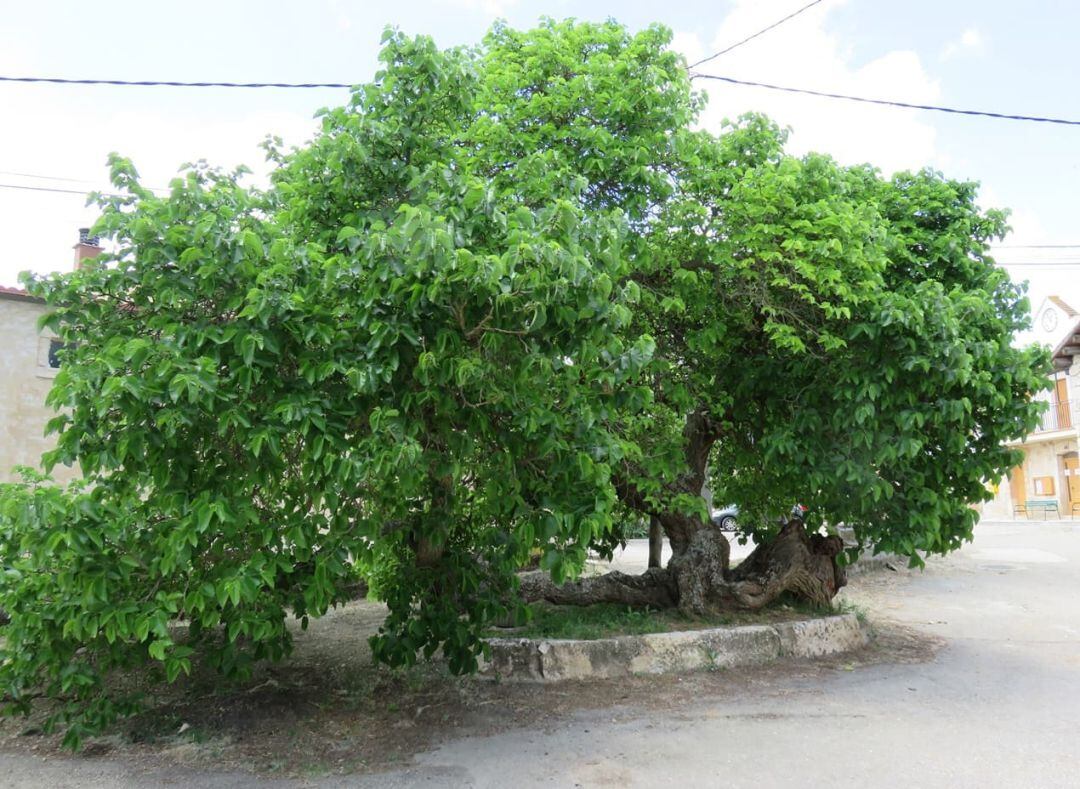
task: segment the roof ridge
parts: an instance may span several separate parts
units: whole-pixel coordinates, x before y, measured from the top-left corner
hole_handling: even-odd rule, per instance
[[[0,285],[0,297],[6,297],[20,300],[43,301],[22,288]]]
[[[1047,299],[1062,309],[1070,317],[1077,317],[1080,313],[1068,304],[1060,297],[1056,295],[1051,295],[1047,297]]]

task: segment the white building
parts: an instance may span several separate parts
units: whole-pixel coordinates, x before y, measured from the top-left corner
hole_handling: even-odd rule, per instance
[[[38,321],[46,312],[46,304],[18,288],[0,286],[0,341],[4,345],[0,357],[0,483],[16,480],[13,467],[22,465],[40,468],[41,455],[55,446],[54,436],[45,436],[45,425],[56,413],[44,403],[60,364],[57,355],[61,343],[48,332],[38,330]],[[100,253],[102,248],[82,229],[75,257],[76,267]],[[57,466],[51,474],[59,481],[67,481],[78,475],[78,469]]]
[[[989,519],[1036,519],[1062,517],[1080,517],[1080,360],[1080,313],[1058,296],[1050,296],[1036,309],[1032,340],[1051,347],[1054,366],[1051,389],[1038,397],[1048,404],[1039,426],[1025,441],[1013,444],[1024,451],[1024,461],[1011,471],[1007,480],[998,489],[994,500],[983,507],[983,517]]]

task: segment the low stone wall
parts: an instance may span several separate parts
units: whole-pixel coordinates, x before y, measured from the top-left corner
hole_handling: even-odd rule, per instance
[[[527,639],[499,638],[489,639],[492,658],[481,667],[481,675],[504,680],[542,682],[590,678],[612,678],[640,674],[660,674],[760,664],[785,656],[812,657],[833,654],[858,648],[867,642],[866,634],[853,613],[815,619],[766,625],[743,626],[659,633],[590,640]]]
[[[908,560],[904,557],[889,553],[891,554],[863,555],[853,564],[845,566],[848,578],[856,577],[863,574],[885,570],[896,570],[908,567]]]

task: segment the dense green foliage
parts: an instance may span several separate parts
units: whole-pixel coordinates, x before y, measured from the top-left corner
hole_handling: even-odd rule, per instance
[[[976,503],[1017,459],[1001,443],[1032,429],[1043,362],[1039,352],[1009,346],[1027,311],[1022,294],[986,256],[989,241],[1005,231],[1003,215],[978,209],[973,186],[926,172],[883,179],[869,167],[843,168],[825,156],[785,156],[783,132],[760,117],[746,117],[719,136],[692,128],[701,102],[662,28],[631,34],[615,24],[550,23],[527,33],[496,26],[480,48],[438,51],[429,40],[387,34],[380,73],[344,107],[326,111],[318,138],[298,151],[267,150],[278,166],[268,190],[245,188],[238,174],[191,167],[162,198],[142,188],[128,161],[111,161],[117,196],[103,198],[99,230],[116,247],[97,266],[29,283],[54,309],[47,323],[69,344],[51,396],[59,442],[47,463],[80,464],[89,486],[66,491],[32,481],[0,495],[0,545],[6,569],[0,604],[12,616],[0,654],[0,686],[13,709],[24,709],[36,693],[59,699],[72,741],[125,708],[109,687],[114,672],[151,662],[172,681],[196,655],[231,676],[289,651],[286,615],[317,616],[347,597],[358,575],[369,577],[391,611],[374,647],[377,658],[399,665],[440,648],[456,672],[474,668],[485,626],[509,607],[515,570],[535,547],[557,580],[577,573],[589,548],[611,548],[630,507],[700,514],[701,498],[685,482],[688,414],[708,422],[715,495],[764,517],[804,500],[821,517],[854,525],[863,544],[907,553],[948,551],[970,536]]]

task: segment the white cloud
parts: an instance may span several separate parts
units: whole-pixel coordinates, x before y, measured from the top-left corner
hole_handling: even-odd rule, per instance
[[[333,18],[334,27],[340,32],[346,32],[352,28],[353,24],[352,17],[347,13],[351,10],[348,5],[341,0],[327,0],[327,4],[330,16]]]
[[[86,207],[84,196],[37,189],[109,190],[105,159],[113,150],[133,160],[145,186],[165,187],[183,163],[203,159],[227,169],[244,163],[264,180],[268,170],[263,152],[257,147],[269,132],[281,136],[287,144],[300,144],[312,136],[317,127],[309,112],[276,112],[260,109],[269,105],[253,95],[237,95],[231,105],[203,104],[204,94],[176,93],[166,102],[162,93],[138,93],[138,88],[94,89],[61,86],[5,85],[2,96],[4,109],[0,122],[0,184],[36,189],[0,187],[0,285],[16,285],[18,272],[29,269],[40,273],[70,269],[78,228],[91,225],[97,217],[96,209]],[[32,73],[32,53],[0,48],[0,69],[7,73]],[[118,95],[102,91],[127,90],[122,99],[129,110],[118,112],[110,110]],[[67,180],[28,177],[12,173],[25,173]],[[206,96],[208,102],[221,97]]]
[[[281,136],[287,144],[300,144],[311,137],[316,128],[314,120],[296,113],[273,112],[231,113],[232,119],[214,121],[184,113],[180,101],[172,112],[157,112],[140,110],[111,114],[84,107],[75,113],[52,98],[27,98],[7,104],[20,122],[0,125],[0,150],[9,153],[3,159],[4,170],[80,180],[62,181],[0,174],[0,183],[56,189],[109,190],[105,160],[112,150],[133,160],[144,185],[163,188],[175,176],[180,165],[201,159],[228,169],[243,163],[253,170],[256,180],[264,180],[268,171],[263,152],[257,147],[268,132]],[[84,206],[84,198],[77,195],[22,189],[0,188],[0,284],[14,284],[18,273],[25,269],[43,272],[70,268],[77,227],[93,224],[97,211]]]
[[[706,56],[704,45],[699,36],[693,33],[682,31],[674,31],[672,37],[672,48],[683,55],[688,63],[694,63]]]
[[[962,32],[958,39],[948,42],[940,53],[940,60],[948,60],[964,54],[972,54],[980,52],[985,44],[983,38],[977,29],[970,28]]]
[[[813,151],[826,152],[846,164],[869,162],[889,174],[897,170],[946,165],[945,159],[936,148],[936,131],[916,110],[901,110],[733,85],[711,80],[696,80],[696,84],[709,93],[710,102],[702,118],[702,125],[717,132],[724,118],[734,118],[747,111],[763,111],[782,125],[793,127],[788,150],[797,154]],[[841,44],[826,28],[827,12],[843,3],[835,0],[788,22],[764,36],[700,67],[702,72],[785,86],[920,103],[933,103],[941,97],[938,82],[926,71],[917,53],[898,49],[859,64],[852,48]],[[693,62],[699,51],[715,52],[776,20],[777,8],[751,0],[739,0],[706,47],[693,33],[677,33],[673,44]]]
[[[1031,309],[1036,310],[1049,295],[1058,295],[1074,306],[1080,306],[1080,279],[1076,277],[1077,250],[1057,248],[1053,246],[1058,239],[1048,232],[1040,218],[1034,211],[1020,208],[1011,211],[1008,220],[1012,230],[1002,243],[994,245],[991,253],[997,264],[1005,268],[1014,282],[1025,282]],[[993,187],[985,185],[980,187],[979,203],[982,208],[1001,208],[1005,203]],[[1035,342],[1045,342],[1047,338],[1045,333],[1034,327],[1017,335],[1014,344],[1020,346]]]
[[[480,11],[490,16],[499,16],[503,15],[511,8],[517,5],[520,0],[439,0],[442,4],[461,8],[470,11]]]

